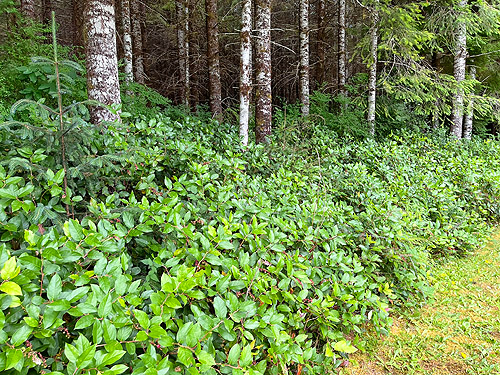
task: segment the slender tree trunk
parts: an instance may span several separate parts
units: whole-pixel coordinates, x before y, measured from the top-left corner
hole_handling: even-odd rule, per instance
[[[129,83],[133,81],[133,53],[132,44],[131,29],[130,6],[130,0],[121,0],[121,14],[123,33],[123,40],[124,62],[125,82]]]
[[[72,13],[73,43],[75,47],[84,47],[83,29],[83,25],[84,21],[82,16],[84,11],[84,5],[85,5],[82,1],[78,0],[72,0]]]
[[[267,142],[272,130],[272,102],[271,79],[271,0],[257,0],[256,28],[257,30],[256,53],[256,127],[256,143]]]
[[[20,7],[22,15],[27,19],[34,21],[37,19],[36,8],[36,1],[34,0],[21,0],[21,7]]]
[[[118,73],[114,5],[113,0],[87,0],[84,16],[86,35],[86,58],[88,95],[89,99],[98,101],[106,105],[121,104]],[[98,106],[94,106],[90,108],[92,122],[96,124],[106,121],[114,121],[120,118],[118,114],[112,114],[108,109]]]
[[[218,25],[217,4],[217,0],[206,0],[205,4],[206,8],[207,38],[207,51],[208,67],[210,91],[210,108],[213,116],[219,120],[222,120],[222,102],[220,69],[219,36]]]
[[[467,50],[466,24],[462,19],[457,23],[456,38],[456,47],[454,59],[454,76],[458,86],[457,90],[453,98],[453,106],[452,115],[451,134],[457,138],[462,138],[463,127],[464,101],[464,93],[461,85],[465,78]],[[459,5],[460,9],[459,13],[459,17],[463,16],[463,10],[467,5],[467,0],[460,0]]]
[[[375,120],[376,98],[376,88],[377,72],[378,52],[377,54],[378,46],[378,27],[379,17],[378,10],[374,8],[373,19],[373,25],[370,34],[370,58],[369,77],[368,88],[369,92],[368,95],[368,110],[367,121],[369,125],[370,134],[375,136]]]
[[[464,123],[464,132],[463,137],[466,139],[471,139],[473,127],[474,107],[474,99],[472,96],[468,104],[467,108],[467,112],[465,116]],[[470,71],[470,78],[473,80],[477,79],[476,78],[476,68],[475,66],[471,66]]]
[[[251,80],[252,76],[251,61],[251,51],[252,47],[250,33],[251,35],[252,23],[252,0],[244,0],[242,10],[242,22],[240,36],[241,44],[240,87],[240,104],[239,127],[239,133],[243,147],[248,145],[248,127],[250,111]]]
[[[345,91],[346,79],[346,62],[347,58],[346,47],[346,0],[339,0],[338,19],[338,92],[343,95],[347,94]]]
[[[309,0],[300,0],[300,33],[299,37],[300,41],[300,92],[301,110],[303,116],[308,116],[310,108],[310,89],[309,85],[310,81],[309,74],[310,69],[309,64]]]
[[[318,27],[317,36],[317,51],[318,60],[317,67],[315,73],[318,86],[320,86],[324,83],[325,79],[325,64],[326,54],[325,50],[326,44],[325,20],[326,6],[326,0],[317,0],[317,29]]]
[[[143,53],[143,48],[141,20],[142,16],[138,0],[130,0],[130,5],[131,13],[132,41],[133,59],[134,75],[135,81],[143,85],[145,81],[145,75]]]
[[[189,108],[190,88],[189,59],[189,8],[187,2],[189,0],[176,0],[177,19],[178,23],[177,30],[177,37],[179,56],[180,80],[182,86],[181,95],[183,104]]]

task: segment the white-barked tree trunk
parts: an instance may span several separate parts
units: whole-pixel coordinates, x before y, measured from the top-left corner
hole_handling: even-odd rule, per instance
[[[115,21],[114,4],[113,0],[87,0],[84,14],[86,35],[86,44],[85,48],[86,56],[87,78],[88,98],[107,105],[119,104],[121,103],[118,73],[116,40]],[[112,121],[120,119],[119,114],[114,114],[104,107],[100,106],[92,106],[90,109],[91,119],[94,124],[98,124],[104,121]]]
[[[300,91],[301,111],[303,116],[308,116],[310,109],[310,89],[309,85],[310,81],[309,50],[309,0],[300,0],[300,15],[299,19],[300,33],[299,37],[300,43]]]
[[[256,109],[255,118],[256,126],[255,131],[257,143],[263,143],[267,142],[271,134],[272,126],[272,101],[271,78],[271,0],[256,0],[256,30],[257,34],[255,58],[256,56]]]
[[[252,70],[251,67],[251,51],[252,47],[251,40],[252,16],[252,0],[243,0],[240,39],[241,46],[240,57],[240,102],[239,125],[239,133],[243,147],[248,145],[248,129],[250,113],[250,102]]]
[[[369,125],[369,129],[371,136],[375,135],[375,124],[376,102],[376,89],[377,73],[378,51],[378,28],[379,16],[378,9],[375,7],[379,4],[375,4],[373,16],[373,23],[370,34],[370,57],[368,91],[368,108],[367,121]]]
[[[462,82],[465,81],[467,49],[467,34],[466,23],[462,18],[464,14],[464,9],[467,5],[467,0],[460,0],[456,33],[456,45],[454,59],[454,75],[457,85],[457,89],[453,99],[451,134],[457,138],[462,138],[464,109],[464,92],[461,86]]]

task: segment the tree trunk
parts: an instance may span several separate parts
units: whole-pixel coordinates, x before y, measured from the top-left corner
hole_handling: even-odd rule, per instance
[[[272,124],[272,102],[271,79],[271,0],[257,0],[256,28],[257,33],[256,48],[256,116],[256,143],[268,142],[268,138],[271,134]]]
[[[326,28],[325,23],[326,3],[325,5],[326,0],[318,0],[317,5],[317,25],[318,29],[317,34],[317,52],[318,60],[317,67],[315,73],[318,86],[320,86],[324,83],[325,79],[325,64],[326,54],[325,50],[326,44]]]
[[[210,108],[213,116],[220,121],[222,120],[222,102],[220,69],[219,40],[217,6],[217,0],[205,0],[206,10],[207,36],[207,53],[210,93]]]
[[[468,104],[467,108],[467,112],[465,116],[464,123],[464,132],[463,137],[466,139],[471,139],[473,127],[474,105],[474,99],[472,96]],[[476,78],[476,68],[475,66],[471,66],[470,71],[470,76],[471,80],[475,80]]]
[[[369,75],[368,90],[369,90],[368,97],[368,110],[367,121],[369,125],[369,129],[371,136],[375,135],[375,120],[376,98],[376,90],[377,70],[378,52],[377,54],[378,46],[378,27],[379,17],[378,10],[374,8],[373,19],[373,25],[370,34],[370,58]]]
[[[84,47],[83,29],[83,25],[84,21],[82,16],[84,12],[85,5],[82,1],[78,0],[72,0],[72,13],[73,43],[75,47]],[[81,53],[81,48],[77,50]]]
[[[300,92],[301,110],[303,116],[309,116],[310,102],[309,73],[310,69],[309,64],[309,0],[300,0],[300,33],[299,37],[300,41]]]
[[[121,14],[123,33],[123,42],[124,62],[125,82],[129,83],[133,81],[133,54],[132,43],[131,30],[130,7],[130,0],[121,0]]]
[[[86,35],[86,56],[87,78],[88,98],[97,101],[106,105],[121,104],[118,75],[117,52],[116,46],[115,23],[114,5],[113,0],[88,0],[86,6],[84,15]],[[93,106],[90,110],[92,123],[98,124],[104,121],[112,121],[120,119],[119,114],[113,114],[106,108],[99,106]]]
[[[35,21],[37,20],[36,7],[36,1],[34,0],[21,0],[21,7],[20,7],[22,15],[27,19],[32,20],[30,21]]]
[[[462,19],[457,23],[456,40],[456,47],[454,59],[454,76],[458,86],[457,90],[453,98],[453,107],[452,114],[451,135],[457,138],[462,138],[463,126],[463,118],[464,110],[463,106],[464,102],[464,93],[461,85],[465,78],[466,61],[467,51],[466,40],[467,42],[466,31],[466,24]],[[463,11],[467,4],[467,0],[460,0],[459,5],[460,8],[458,17],[463,17],[464,12]]]
[[[138,0],[129,0],[130,2],[131,15],[132,39],[133,60],[134,74],[134,78],[137,83],[144,84],[145,80],[145,76],[143,56],[143,49],[141,19],[142,15],[140,9]]]
[[[346,62],[347,58],[346,47],[346,0],[339,0],[338,19],[338,92],[343,95],[347,94],[345,91],[346,79]]]
[[[252,76],[251,61],[251,50],[252,48],[250,35],[252,27],[252,0],[244,0],[242,10],[242,21],[240,37],[241,41],[240,90],[240,103],[239,126],[239,133],[243,147],[248,145],[248,128],[250,108],[251,80]]]
[[[181,91],[182,103],[187,107],[189,107],[189,101],[190,95],[189,91],[190,87],[189,60],[189,8],[187,2],[189,0],[176,0],[177,19],[178,23],[177,30],[177,38],[179,57],[180,81],[182,85]]]
[[[41,22],[45,25],[51,25],[51,13],[53,9],[51,0],[42,0],[41,5],[42,5],[41,14]]]

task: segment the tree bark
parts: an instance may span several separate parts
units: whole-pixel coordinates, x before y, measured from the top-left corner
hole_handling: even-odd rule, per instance
[[[190,88],[189,59],[189,8],[187,2],[189,0],[176,0],[177,20],[178,24],[177,29],[177,38],[179,57],[180,81],[182,85],[181,91],[182,103],[189,108]]]
[[[255,133],[256,131],[256,142],[259,143],[267,142],[271,134],[272,124],[272,102],[271,79],[271,0],[257,0],[256,28],[257,33],[256,48],[256,124]]]
[[[36,21],[37,19],[36,8],[36,4],[35,0],[21,0],[20,7],[21,12],[24,17],[32,21]]]
[[[252,76],[251,61],[251,52],[252,46],[251,42],[252,16],[252,0],[244,0],[242,10],[242,14],[240,38],[241,47],[240,58],[240,103],[239,126],[239,133],[243,147],[248,145],[248,127],[250,111],[251,80]]]
[[[85,5],[82,1],[78,0],[72,0],[72,13],[73,43],[74,47],[84,47],[83,28],[84,21],[82,16],[84,12]],[[81,49],[78,50],[81,52]]]
[[[218,19],[217,10],[217,0],[205,0],[206,10],[207,36],[207,53],[210,93],[210,108],[213,116],[220,121],[222,120],[222,95],[220,71],[220,65]]]
[[[300,33],[299,37],[300,43],[300,91],[301,111],[303,116],[309,116],[310,102],[309,73],[310,69],[309,64],[309,0],[300,0]]]
[[[463,127],[464,103],[464,95],[463,88],[460,87],[465,78],[467,47],[466,25],[463,20],[459,20],[457,24],[456,37],[456,46],[454,58],[454,76],[458,86],[455,94],[453,98],[452,123],[451,126],[451,135],[459,139],[462,138]],[[459,0],[459,6],[460,8],[458,17],[463,17],[463,10],[467,5],[467,0]]]
[[[320,86],[324,83],[325,79],[325,66],[326,54],[325,50],[326,44],[326,27],[325,22],[326,4],[326,0],[318,0],[317,5],[317,29],[318,27],[317,35],[317,52],[318,60],[317,67],[315,73],[318,86]]]
[[[474,99],[472,96],[468,103],[467,110],[464,121],[464,132],[463,137],[466,139],[471,139],[473,128],[474,106]],[[476,79],[476,68],[475,66],[471,66],[470,71],[470,77],[473,81],[474,80]]]
[[[129,83],[133,81],[133,55],[132,42],[131,29],[130,6],[130,0],[121,0],[121,16],[123,32],[123,42],[124,62],[125,82]]]
[[[339,0],[338,19],[338,92],[343,95],[347,94],[345,91],[346,79],[346,62],[347,58],[346,45],[346,0]]]
[[[143,48],[142,35],[143,37],[141,22],[142,15],[140,9],[138,0],[129,0],[130,2],[131,15],[132,39],[133,60],[134,74],[134,78],[137,83],[144,84],[145,80],[145,75],[143,53]]]
[[[370,59],[369,74],[368,91],[369,89],[368,98],[368,110],[367,121],[369,125],[369,129],[371,136],[375,135],[375,120],[376,98],[376,82],[377,78],[378,46],[378,28],[379,16],[378,11],[375,7],[373,15],[373,25],[370,34]]]
[[[106,105],[119,104],[121,103],[118,75],[115,23],[114,4],[113,0],[87,0],[84,14],[86,34],[86,58],[88,95],[89,99],[98,101]],[[91,119],[94,124],[98,124],[104,121],[110,121],[119,120],[119,114],[113,114],[106,108],[99,106],[94,106],[90,108]]]

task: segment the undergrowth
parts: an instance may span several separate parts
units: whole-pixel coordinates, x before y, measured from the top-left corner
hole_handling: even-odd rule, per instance
[[[240,150],[236,133],[228,126],[177,113],[175,120],[162,113],[148,119],[132,113],[123,124],[110,124],[105,132],[82,121],[74,121],[66,134],[68,190],[63,190],[63,173],[57,136],[50,138],[52,115],[38,119],[45,133],[28,123],[17,124],[22,130],[13,131],[11,122],[0,127],[0,265],[1,269],[0,364],[3,373],[103,373],[107,374],[228,373],[328,373],[341,364],[348,354],[363,346],[363,331],[369,326],[383,333],[389,329],[391,308],[418,305],[429,295],[428,271],[429,259],[465,254],[482,244],[488,232],[488,222],[499,219],[499,146],[496,140],[457,142],[438,135],[408,134],[383,141],[355,141],[330,135],[323,125],[298,125],[293,136],[284,128],[269,145]],[[69,218],[63,206],[71,206]]]

